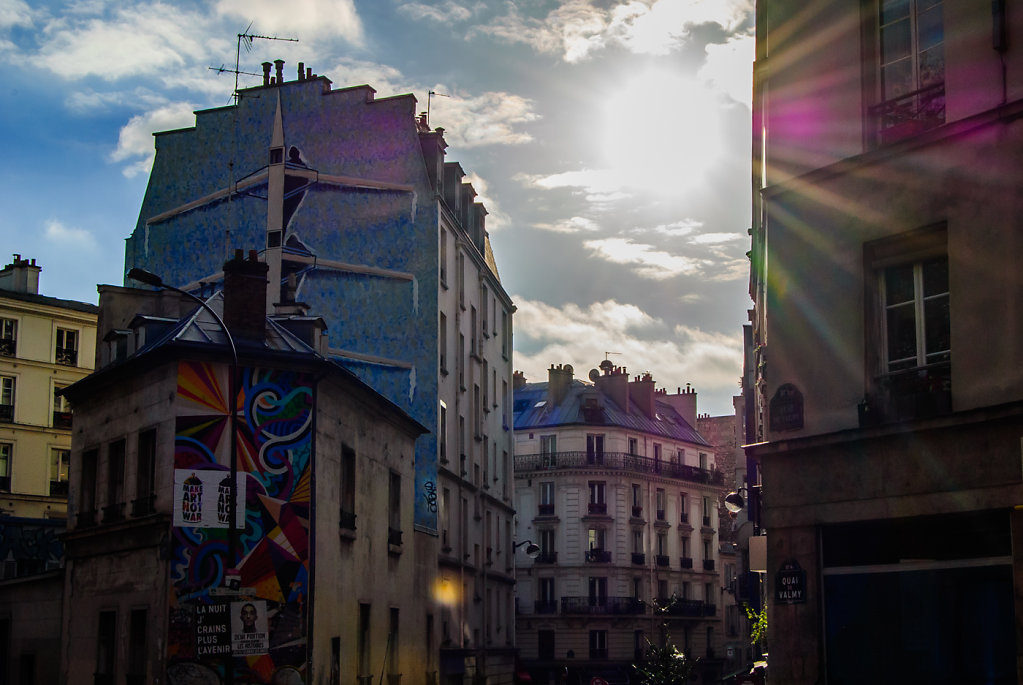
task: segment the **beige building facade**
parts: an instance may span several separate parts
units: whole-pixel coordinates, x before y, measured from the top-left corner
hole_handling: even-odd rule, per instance
[[[756,431],[748,452],[761,469],[766,534],[771,680],[784,683],[941,682],[1019,682],[1023,662],[1023,534],[1020,438],[1023,433],[1023,383],[1017,331],[1023,325],[1020,228],[1023,145],[1023,7],[1003,2],[915,0],[902,2],[818,3],[760,0],[757,4],[757,45],[754,96],[754,217],[751,279]]]
[[[575,379],[572,366],[550,367],[548,382],[528,383],[518,376],[514,405],[516,446],[515,466],[516,540],[520,546],[532,541],[540,550],[531,561],[520,549],[516,591],[518,644],[523,665],[541,682],[558,678],[565,668],[571,682],[587,683],[594,675],[618,683],[633,676],[632,665],[642,660],[648,644],[669,640],[691,657],[699,657],[705,678],[725,668],[718,502],[725,482],[710,444],[696,431],[696,392],[687,389],[671,396],[659,389],[648,374],[630,381],[625,369],[604,363],[590,374],[590,384]]]

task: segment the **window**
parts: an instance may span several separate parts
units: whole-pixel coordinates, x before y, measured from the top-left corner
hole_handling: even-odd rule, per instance
[[[359,675],[359,681],[363,683],[363,678],[372,676],[370,623],[371,615],[371,605],[367,603],[359,603],[359,620],[357,634],[357,671]]]
[[[439,459],[442,464],[448,463],[447,450],[447,408],[445,403],[441,401],[439,407],[439,414],[438,421],[439,425],[438,434]]]
[[[631,438],[631,436],[628,440],[628,455],[638,455],[638,442],[636,438]]]
[[[478,339],[478,319],[477,310],[474,305],[470,305],[470,354],[473,356],[479,356]]]
[[[608,656],[607,641],[607,630],[591,630],[589,633],[589,652],[590,659],[606,659]]]
[[[591,552],[601,551],[605,549],[605,538],[606,532],[604,528],[600,527],[590,527],[587,532],[587,538],[588,550]]]
[[[555,551],[555,530],[551,528],[538,529],[538,544],[541,550],[537,560],[552,562],[556,560]]]
[[[342,445],[341,454],[339,491],[339,527],[345,530],[354,531],[356,527],[355,498],[356,488],[356,454],[354,449],[347,445]]]
[[[388,670],[389,680],[393,682],[393,676],[397,674],[399,670],[398,666],[399,662],[399,608],[391,607],[389,613],[388,644]]]
[[[655,493],[656,497],[656,516],[657,520],[662,521],[666,520],[666,494],[664,489],[658,488]]]
[[[663,533],[657,533],[657,555],[667,557],[667,536]]]
[[[152,428],[138,432],[138,446],[135,490],[136,498],[133,503],[133,516],[143,516],[155,512],[155,499],[156,495],[155,482],[156,448],[156,429]]]
[[[555,485],[553,481],[543,481],[539,483],[539,500],[538,515],[545,516],[554,515],[555,511]]]
[[[58,448],[51,448],[49,494],[52,496],[67,497],[68,491],[68,479],[70,460],[70,450]]]
[[[702,500],[703,506],[702,510],[703,514],[703,526],[711,526],[712,508],[712,501],[710,496],[703,496]]]
[[[656,473],[661,473],[662,445],[655,443],[653,446],[654,464],[654,468]]]
[[[447,374],[448,348],[448,332],[447,317],[442,311],[439,315],[439,340],[438,344],[439,350],[439,366],[441,374]]]
[[[10,492],[11,486],[11,470],[13,454],[13,444],[9,443],[0,443],[0,491]]]
[[[103,510],[104,516],[104,522],[118,521],[123,519],[124,503],[124,474],[125,452],[125,442],[122,438],[109,444],[107,452],[107,480],[106,505]]]
[[[555,580],[553,577],[544,577],[539,579],[539,584],[538,588],[539,592],[537,609],[537,613],[553,613],[556,611]]]
[[[16,356],[17,330],[17,320],[6,318],[0,318],[0,356],[12,357]]]
[[[99,454],[97,449],[91,449],[83,452],[82,457],[82,471],[79,502],[79,526],[95,525],[96,496],[98,461]]]
[[[401,545],[402,541],[401,520],[401,475],[395,472],[391,472],[389,481],[388,536],[388,545]]]
[[[458,357],[456,361],[459,386],[460,390],[465,390],[465,341],[463,333],[459,333],[458,353]]]
[[[588,513],[602,515],[607,513],[607,507],[605,497],[605,493],[606,485],[604,481],[589,481],[589,500]]]
[[[699,452],[699,468],[702,470],[708,470],[709,466],[709,459],[708,454],[704,452]]]
[[[607,602],[607,577],[589,577],[588,582],[588,596],[590,606],[605,606]]]
[[[474,384],[473,389],[473,423],[474,435],[476,439],[480,439],[482,435],[482,407],[481,390],[479,384]]]
[[[943,9],[941,0],[882,0],[880,4],[879,27],[880,104],[871,110],[877,118],[881,142],[890,142],[943,123],[945,118]]]
[[[53,392],[53,401],[52,424],[53,428],[66,429],[72,428],[72,411],[70,403],[61,393],[65,386],[55,385]]]
[[[129,619],[130,623],[126,681],[128,685],[143,685],[146,681],[146,643],[148,619],[146,608],[139,608],[131,610]]]
[[[448,240],[447,230],[442,227],[440,230],[439,245],[439,276],[441,285],[446,288],[447,286],[447,280]]]
[[[511,330],[510,325],[510,319],[507,311],[502,310],[502,326],[503,332],[501,345],[502,347],[502,355],[504,359],[508,359],[508,354],[510,347]]]
[[[58,328],[56,329],[55,362],[58,364],[72,366],[77,366],[78,360],[78,331],[66,329]]]
[[[552,661],[555,657],[555,630],[537,630],[537,652],[539,660]]]
[[[633,530],[633,554],[643,554],[644,550],[643,539],[643,530],[638,528]]]
[[[113,685],[116,659],[116,628],[117,616],[116,611],[108,610],[99,612],[98,630],[96,634],[97,644],[97,651],[95,677],[95,682]]]
[[[483,336],[489,337],[488,325],[490,301],[487,288],[485,286],[481,286],[480,292],[481,314],[481,324]]]
[[[604,434],[588,434],[586,437],[587,463],[592,464],[603,464],[604,458]]]
[[[16,385],[16,378],[9,376],[0,376],[0,422],[14,422],[14,409]]]
[[[465,307],[465,263],[464,254],[459,252],[456,258],[456,274],[458,293],[458,301],[460,306],[464,311]]]
[[[688,513],[688,500],[686,492],[680,492],[680,524],[688,524],[689,520]]]

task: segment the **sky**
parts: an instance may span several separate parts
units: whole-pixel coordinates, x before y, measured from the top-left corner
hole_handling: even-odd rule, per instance
[[[742,332],[751,305],[748,294],[753,0],[256,0],[149,1],[127,0],[0,0],[0,130],[5,142],[0,177],[5,215],[0,221],[0,257],[6,265],[14,253],[37,260],[41,294],[95,303],[97,284],[122,284],[124,240],[136,224],[154,152],[152,132],[193,126],[195,110],[231,104],[237,54],[240,88],[262,84],[261,62],[284,59],[289,80],[299,61],[340,87],[370,84],[379,98],[413,92],[433,127],[444,127],[448,161],[460,162],[488,210],[487,225],[503,286],[516,304],[514,367],[532,381],[544,381],[550,364],[572,364],[582,379],[606,357],[635,376],[647,372],[671,392],[688,384],[697,391],[699,413],[730,414],[741,376]],[[298,41],[257,38],[239,46],[239,32]]]

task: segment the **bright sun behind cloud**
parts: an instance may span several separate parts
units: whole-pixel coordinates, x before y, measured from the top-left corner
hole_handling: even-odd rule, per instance
[[[659,194],[671,194],[700,184],[708,169],[718,161],[723,148],[717,95],[698,81],[676,70],[649,68],[631,76],[604,95],[603,161],[624,185],[647,190]]]

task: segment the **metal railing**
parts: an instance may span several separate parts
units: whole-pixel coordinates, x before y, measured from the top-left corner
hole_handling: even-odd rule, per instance
[[[133,517],[140,517],[155,513],[155,507],[156,493],[151,493],[147,495],[143,495],[132,501],[131,513]]]
[[[667,567],[670,565],[669,558],[667,555],[656,555],[655,560],[657,567]]]
[[[557,614],[558,605],[557,601],[553,600],[536,600],[534,603],[534,614]]]
[[[632,553],[631,558],[632,564],[639,565],[645,565],[645,553]]]
[[[635,615],[645,613],[645,604],[639,599],[632,597],[610,596],[601,597],[579,596],[567,596],[561,598],[561,614],[616,615]]]
[[[880,143],[891,143],[945,123],[945,90],[943,82],[927,86],[884,101],[870,108],[869,112],[875,121]]]
[[[586,551],[585,556],[586,561],[590,563],[607,563],[611,562],[611,554],[610,550],[592,549]]]
[[[713,571],[715,568],[715,559],[704,559],[703,562],[703,569],[706,571]]]
[[[715,605],[699,600],[695,600],[672,598],[660,598],[658,602],[662,612],[670,616],[683,617],[691,617],[695,618],[711,616],[715,616]]]
[[[692,482],[713,485],[724,485],[724,472],[716,470],[702,469],[693,466],[662,461],[627,453],[613,452],[605,452],[603,458],[601,468],[623,470],[646,474],[651,473]],[[573,451],[544,454],[516,455],[514,459],[514,472],[545,471],[585,468],[593,465],[585,451]]]
[[[692,569],[693,565],[693,559],[690,557],[681,557],[681,569]]]

